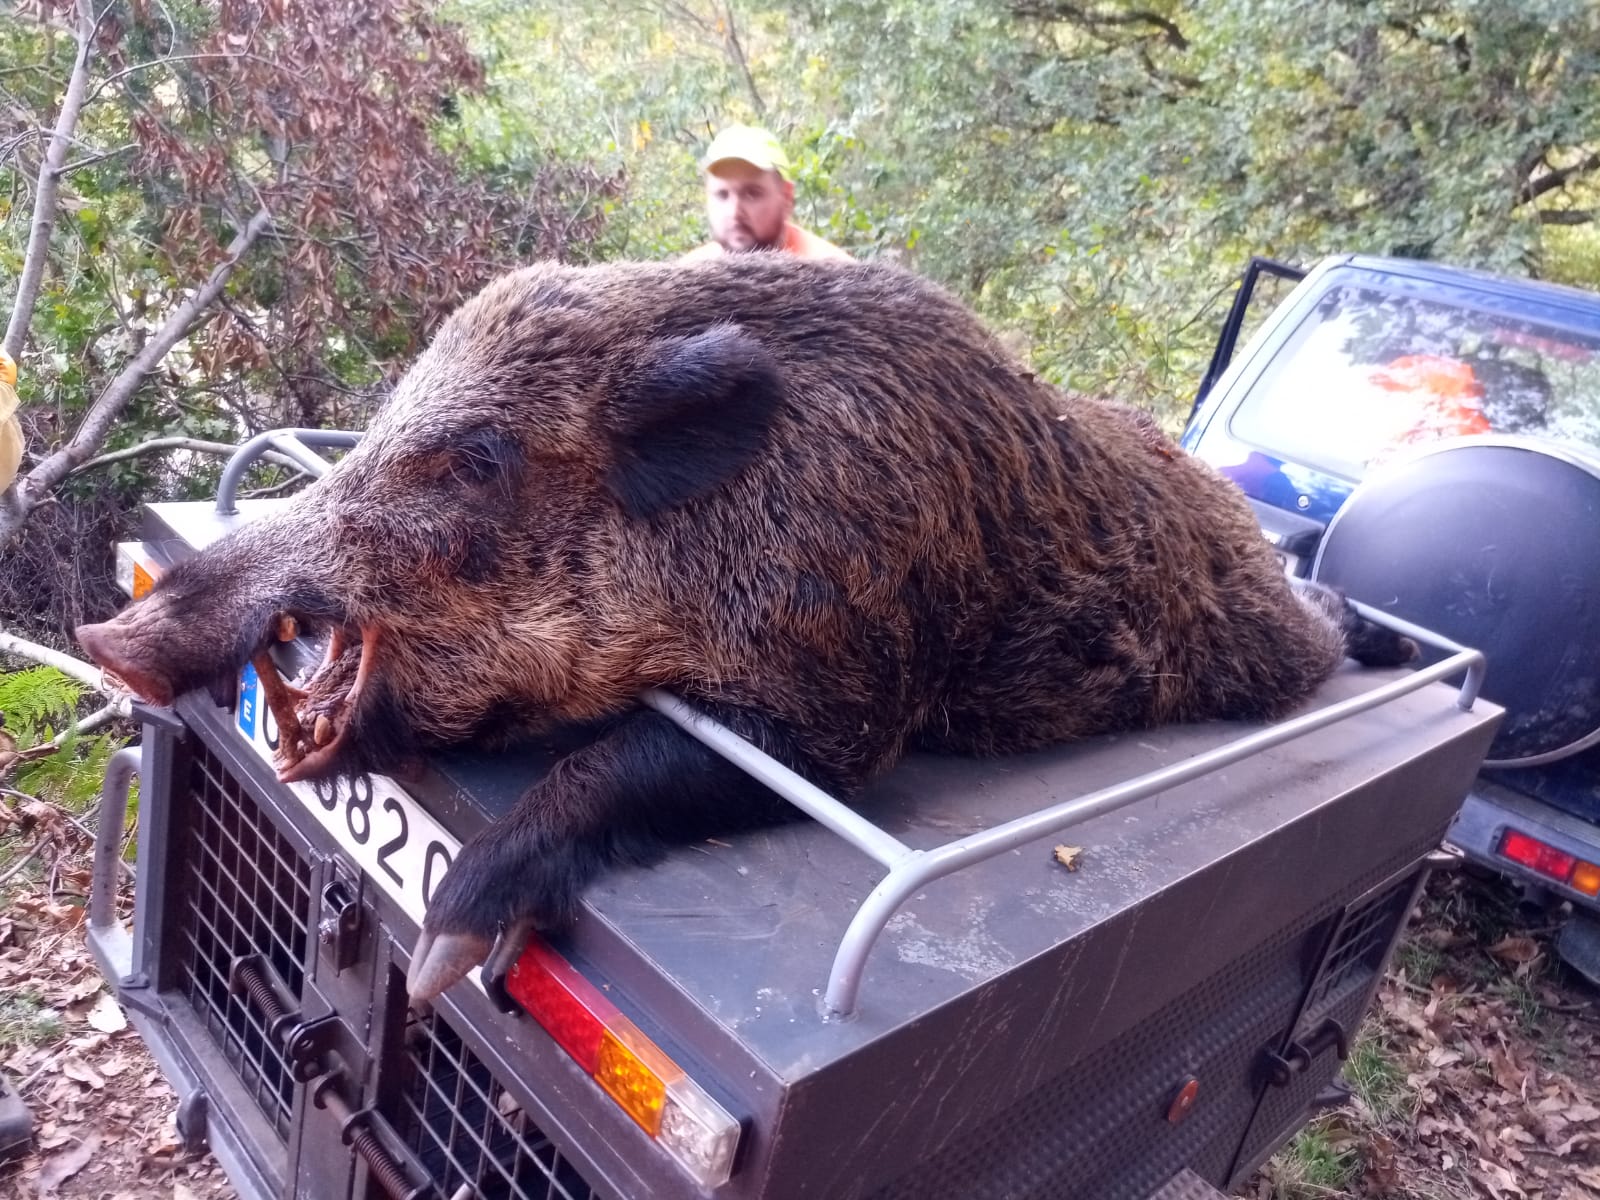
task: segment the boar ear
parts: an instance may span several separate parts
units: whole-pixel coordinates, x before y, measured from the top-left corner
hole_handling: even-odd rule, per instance
[[[609,488],[628,515],[645,518],[707,495],[740,473],[761,450],[784,393],[776,362],[756,338],[736,326],[724,324],[692,337],[661,339],[652,358],[625,395],[618,397],[609,413],[613,463],[606,479]]]

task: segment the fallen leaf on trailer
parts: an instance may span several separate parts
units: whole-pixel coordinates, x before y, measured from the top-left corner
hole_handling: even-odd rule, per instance
[[[1083,848],[1079,847],[1063,845],[1057,845],[1054,850],[1054,859],[1070,872],[1075,872],[1079,869]]]
[[[105,1033],[115,1033],[127,1028],[127,1019],[119,1003],[110,993],[102,993],[88,1013],[87,1018],[88,1024],[95,1029]]]
[[[66,1180],[78,1172],[91,1161],[102,1140],[99,1132],[89,1132],[76,1145],[52,1157],[41,1169],[38,1180],[38,1190],[42,1193],[54,1191]]]

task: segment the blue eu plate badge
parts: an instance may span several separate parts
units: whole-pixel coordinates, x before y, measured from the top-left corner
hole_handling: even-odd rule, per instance
[[[258,677],[253,664],[246,664],[241,675],[239,698],[237,709],[237,720],[239,727],[247,739],[254,739],[257,717]]]

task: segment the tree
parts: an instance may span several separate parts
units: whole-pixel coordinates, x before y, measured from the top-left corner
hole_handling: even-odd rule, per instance
[[[106,446],[200,449],[275,425],[359,420],[384,382],[444,313],[497,272],[533,257],[581,255],[604,221],[599,201],[618,186],[577,162],[499,164],[476,160],[450,144],[449,124],[484,78],[461,33],[420,0],[275,0],[178,8],[137,0],[93,10],[89,0],[48,0],[9,33],[8,57],[21,81],[5,99],[30,122],[8,147],[18,163],[34,160],[31,225],[5,343],[24,364],[23,396],[32,456],[23,475],[0,501],[0,545],[13,543],[40,506],[58,507],[62,485]],[[12,553],[8,574],[35,586],[62,552],[54,528]],[[123,456],[118,469],[126,482],[160,483]],[[58,597],[57,619],[78,619],[81,597]],[[16,589],[0,612],[25,606]],[[32,329],[34,355],[20,353]]]

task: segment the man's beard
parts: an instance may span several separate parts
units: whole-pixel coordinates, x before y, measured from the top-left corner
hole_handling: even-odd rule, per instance
[[[782,249],[785,239],[785,225],[781,222],[770,239],[761,240],[747,227],[741,226],[735,231],[743,236],[746,240],[744,244],[735,244],[730,241],[721,241],[722,248],[729,253],[741,253],[775,251]]]

